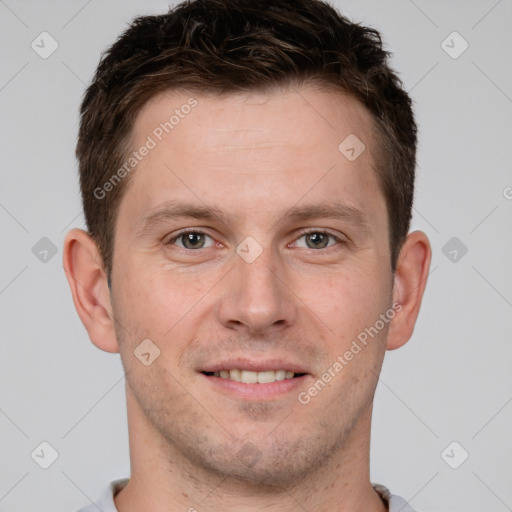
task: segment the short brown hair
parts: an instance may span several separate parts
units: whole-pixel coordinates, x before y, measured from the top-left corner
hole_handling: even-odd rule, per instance
[[[125,178],[99,200],[95,191],[114,175],[126,159],[136,115],[151,98],[165,90],[229,93],[241,91],[265,91],[280,86],[314,83],[348,93],[367,107],[376,122],[379,156],[376,166],[379,182],[386,201],[390,229],[389,238],[392,270],[409,229],[414,189],[416,146],[416,128],[410,99],[398,77],[388,65],[389,52],[384,50],[379,32],[350,21],[325,2],[317,0],[192,0],[181,3],[164,15],[138,17],[102,56],[92,83],[86,91],[81,107],[80,127],[76,153],[78,159],[83,207],[88,230],[98,245],[107,275],[111,273],[116,213],[130,177]]]

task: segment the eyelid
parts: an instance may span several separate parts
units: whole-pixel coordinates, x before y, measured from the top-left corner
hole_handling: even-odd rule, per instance
[[[299,237],[296,238],[298,238],[307,234],[315,233],[326,234],[331,236],[341,241],[342,241],[342,238],[336,234],[325,228],[303,228],[303,229],[299,231]]]
[[[334,239],[339,243],[346,243],[347,241],[343,238],[339,236],[324,228],[303,228],[299,233],[292,243],[294,243],[301,238],[306,235],[315,233],[328,235]],[[322,249],[325,250],[332,248],[335,244],[331,245]],[[311,249],[315,251],[319,251],[319,249]]]
[[[299,239],[306,235],[316,233],[328,235],[334,239],[339,243],[346,243],[346,240],[333,233],[329,231],[324,228],[303,228],[298,234],[292,243],[296,242]],[[211,238],[214,242],[218,243],[213,237],[205,231],[199,228],[184,228],[170,238],[164,245],[172,245],[182,236],[188,233],[195,233],[204,235]],[[178,248],[187,251],[192,251],[196,252],[201,249],[205,249],[206,248],[194,249],[183,248],[178,246]],[[332,245],[324,248],[324,250],[332,247]],[[319,249],[312,249],[316,251]]]
[[[173,235],[168,241],[164,242],[164,245],[172,245],[182,236],[188,233],[195,233],[204,235],[210,238],[215,242],[217,241],[209,234],[205,231],[201,229],[195,228],[186,228]],[[179,250],[192,251],[196,252],[200,249],[190,249],[182,247],[177,246]]]

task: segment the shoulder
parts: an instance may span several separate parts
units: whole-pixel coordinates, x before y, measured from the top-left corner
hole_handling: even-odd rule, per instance
[[[391,494],[388,488],[382,485],[378,484],[371,484],[375,490],[381,497],[385,503],[387,503],[389,512],[416,512],[405,499],[397,495]]]
[[[114,498],[115,494],[125,487],[129,480],[127,477],[122,479],[114,480],[107,486],[97,501],[77,511],[78,512],[98,512],[98,509],[104,512],[117,512],[114,502]]]

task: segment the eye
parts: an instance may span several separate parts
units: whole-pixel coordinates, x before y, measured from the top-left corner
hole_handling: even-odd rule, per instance
[[[311,232],[304,233],[298,238],[295,244],[298,247],[303,247],[311,249],[323,249],[331,246],[341,241],[339,238],[329,233],[321,231],[309,231]],[[298,242],[304,238],[305,245],[302,245]]]
[[[176,245],[179,247],[186,249],[200,249],[210,247],[213,245],[213,239],[208,235],[202,232],[198,231],[185,231],[187,232],[182,232],[167,242],[168,245]],[[207,243],[209,239],[210,243]]]

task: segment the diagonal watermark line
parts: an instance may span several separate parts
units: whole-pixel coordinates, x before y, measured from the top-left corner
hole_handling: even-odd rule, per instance
[[[404,401],[383,381],[381,377],[379,377],[379,381],[402,403],[428,430],[437,438],[439,439],[439,437],[435,431]],[[374,370],[369,370],[377,376],[379,375],[372,371]]]
[[[405,300],[406,300],[413,295],[412,294],[426,281],[428,282],[428,280],[433,273],[439,268],[439,265],[436,265],[433,269],[429,269],[428,275],[423,279],[421,279],[419,283],[407,294]]]
[[[439,474],[439,472],[437,472],[434,476],[429,479],[421,488],[421,489],[416,492],[398,511],[399,512],[413,501],[415,497],[419,495]]]
[[[70,478],[65,472],[61,470],[61,473],[78,489],[90,502],[93,505],[101,512],[105,512],[103,510],[99,508],[87,494]]]
[[[427,15],[413,0],[409,0],[409,2],[415,6],[436,28],[440,28],[439,27],[432,18]]]
[[[234,268],[230,268],[216,283],[214,283],[210,289],[205,292],[201,298],[182,315],[175,323],[164,335],[164,337],[168,335],[170,331],[171,331],[182,321],[184,317],[188,315],[192,309],[193,309],[210,293],[213,288],[217,286],[217,284],[225,278],[233,269]]]
[[[29,28],[29,26],[24,22],[22,18],[15,13],[5,2],[4,0],[0,0],[0,3],[6,7],[28,30]]]
[[[474,66],[494,85],[510,102],[512,102],[512,98],[505,93],[492,78],[488,75],[473,61],[471,61]]]
[[[0,203],[0,207],[19,225],[28,235],[29,233],[29,232],[19,220],[13,215],[7,209],[4,205]]]
[[[226,476],[225,476],[214,486],[211,489],[198,503],[199,504],[204,502],[213,492],[217,490],[228,477]],[[191,508],[187,509],[192,512],[192,510]]]
[[[476,268],[472,265],[473,270],[493,289],[510,307],[512,307],[512,303],[502,294],[497,290],[497,288],[492,285],[489,280],[484,277]]]
[[[439,234],[439,232],[437,228],[420,212],[414,207],[413,208],[414,212],[415,212],[431,227],[435,232]]]
[[[503,0],[498,0],[480,19],[470,28],[473,29],[483,21],[497,6]]]
[[[499,204],[498,204],[473,228],[473,229],[469,232],[472,233],[488,218],[499,206]]]
[[[283,488],[283,489],[295,502],[304,512],[310,512],[299,502],[297,500],[289,490],[290,489]]]
[[[220,482],[216,485],[207,493],[205,497],[200,500],[199,503],[201,503],[207,499],[213,492],[217,490],[220,486],[228,477],[226,476],[223,478],[222,478]]]
[[[164,371],[183,389],[201,408],[232,438],[236,437],[223,426],[206,408],[203,404],[174,377],[167,369],[168,368],[164,368]]]
[[[1,87],[0,88],[0,92],[13,80],[22,72],[29,63],[29,61],[27,61],[9,80]]]
[[[71,68],[67,63],[62,60],[61,59],[61,63],[77,78],[85,87],[87,85],[85,81],[72,69]]]
[[[126,375],[125,373],[121,378],[114,383],[107,392],[103,394],[89,410],[61,437],[61,440],[65,439],[69,434],[72,431],[76,428],[78,424],[80,424],[89,413],[119,384],[125,377]]]
[[[292,89],[308,104],[308,105],[328,126],[336,132],[336,128],[318,111],[304,96],[305,95],[301,94],[299,90],[295,88]]]
[[[168,165],[164,163],[163,165],[185,186],[204,206],[208,208],[208,206],[191,188],[191,187],[184,182]],[[227,227],[228,227],[222,218],[218,216],[214,211],[213,213],[220,223]]]
[[[28,440],[29,438],[29,437],[14,421],[1,409],[0,408],[0,413],[1,413],[18,429]]]
[[[477,475],[472,469],[472,472],[475,476],[492,494],[510,511],[512,511],[512,508],[504,501],[500,497],[488,484],[481,479],[479,475]]]
[[[82,211],[81,211],[77,213],[71,220],[60,232],[61,233],[62,233],[69,228],[69,227],[82,213]]]
[[[269,432],[265,438],[266,439],[282,425],[290,415],[294,412],[293,409]]]
[[[117,325],[124,330],[127,335],[131,334],[124,326],[113,314],[111,315],[106,306],[99,301],[97,297],[92,296],[90,292],[71,274],[67,272],[66,268],[62,264],[62,267],[66,275],[72,279],[76,284],[79,287],[90,297],[94,299],[94,301],[104,308],[108,315],[111,321],[112,321]]]
[[[411,93],[413,89],[421,83],[438,65],[439,63],[439,61],[438,61],[418,80],[415,83],[408,91],[408,93]]]
[[[4,286],[5,287],[1,290],[0,291],[0,295],[19,277],[28,267],[28,265],[26,265],[8,284]]]
[[[334,331],[311,309],[309,305],[308,305],[289,287],[271,268],[267,266],[267,267],[271,272],[289,291],[307,308],[308,308],[315,317],[334,335],[336,335]]]
[[[303,200],[305,196],[309,194],[313,188],[314,188],[335,168],[336,164],[333,164],[329,169],[329,170],[322,175],[304,194],[292,205],[292,209],[294,207]],[[278,219],[271,227],[269,231],[266,232],[268,233],[279,223]]]
[[[19,479],[1,498],[0,499],[1,502],[17,485],[30,473],[28,471],[24,476]]]
[[[61,27],[61,30],[65,28],[71,21],[75,19],[92,0],[88,0],[70,19]]]
[[[512,398],[510,398],[490,419],[472,436],[472,440],[478,435],[496,418],[503,410],[512,400]]]
[[[433,268],[433,269],[429,271],[428,277],[430,277],[430,276],[439,266],[438,264],[437,266]],[[417,288],[418,287],[414,288],[417,289]]]

